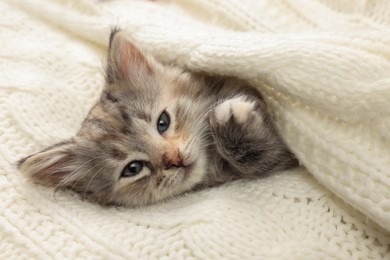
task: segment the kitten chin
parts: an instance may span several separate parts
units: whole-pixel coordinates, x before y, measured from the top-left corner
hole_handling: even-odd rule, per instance
[[[296,166],[297,161],[276,131],[268,114],[265,103],[257,91],[238,79],[193,73],[173,67],[162,65],[153,58],[145,54],[119,30],[112,30],[107,58],[105,87],[100,98],[91,109],[74,138],[58,143],[19,161],[18,167],[23,174],[38,183],[61,190],[70,190],[76,192],[83,198],[105,205],[141,206],[165,200],[196,188],[216,185],[239,178],[253,178]]]

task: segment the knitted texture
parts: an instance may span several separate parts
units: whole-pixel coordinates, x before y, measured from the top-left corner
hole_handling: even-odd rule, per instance
[[[0,259],[148,259],[382,259],[390,259],[390,6],[387,0],[239,0],[178,0],[167,2],[154,1],[34,0],[3,0],[0,4],[0,158]],[[263,93],[281,133],[304,167],[258,180],[243,180],[184,196],[166,203],[138,209],[103,208],[66,194],[28,183],[11,165],[20,158],[73,135],[98,96],[103,85],[103,63],[110,27],[119,24],[146,50],[163,62],[179,64],[190,69],[237,76],[249,81]]]

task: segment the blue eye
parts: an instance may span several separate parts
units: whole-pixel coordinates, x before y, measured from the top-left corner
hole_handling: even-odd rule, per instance
[[[141,172],[143,168],[143,162],[139,161],[132,161],[125,167],[121,175],[121,177],[131,177],[135,176]]]
[[[165,110],[160,116],[157,122],[157,129],[160,134],[164,133],[169,127],[170,123],[170,120],[169,115]]]

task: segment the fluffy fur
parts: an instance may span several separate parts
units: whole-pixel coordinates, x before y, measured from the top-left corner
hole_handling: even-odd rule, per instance
[[[50,187],[72,190],[89,200],[105,205],[115,205],[138,206],[157,202],[196,188],[215,185],[239,178],[253,178],[295,166],[297,162],[274,128],[270,119],[266,112],[266,105],[258,92],[243,82],[233,78],[210,76],[187,72],[177,68],[164,66],[151,57],[144,54],[120,31],[114,30],[111,34],[107,61],[106,78],[106,85],[101,97],[89,113],[77,134],[70,140],[62,142],[21,160],[18,165],[20,171],[35,181]],[[134,176],[126,177],[122,174],[130,162],[142,162],[143,169]],[[157,125],[160,116],[165,110],[171,120],[168,129],[160,134]]]

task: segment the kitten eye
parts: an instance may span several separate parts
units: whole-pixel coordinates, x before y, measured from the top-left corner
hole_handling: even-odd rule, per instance
[[[131,177],[135,176],[141,172],[144,166],[142,161],[132,161],[125,167],[121,175],[121,177]]]
[[[157,122],[157,129],[160,134],[164,133],[169,127],[170,123],[170,120],[169,115],[165,110],[160,116]]]

